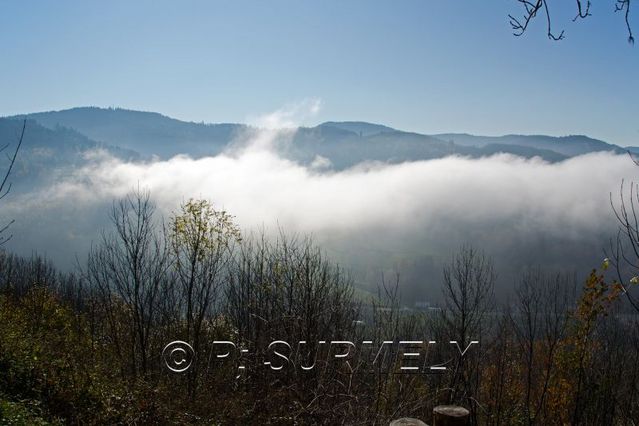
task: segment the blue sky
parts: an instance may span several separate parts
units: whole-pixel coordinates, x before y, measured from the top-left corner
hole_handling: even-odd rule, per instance
[[[111,106],[154,111],[185,120],[212,122],[239,122],[305,99],[321,99],[321,110],[302,124],[312,125],[327,120],[364,120],[425,133],[466,132],[478,134],[539,133],[556,135],[585,134],[623,145],[639,145],[639,79],[639,46],[629,46],[622,15],[613,13],[614,0],[595,2],[590,18],[573,24],[574,1],[553,0],[554,28],[567,31],[564,41],[552,42],[546,38],[544,22],[540,18],[523,37],[513,37],[506,15],[522,13],[515,0],[471,1],[374,1],[370,0],[264,1],[4,1],[0,3],[0,116],[88,105]],[[633,16],[639,35],[639,18]]]

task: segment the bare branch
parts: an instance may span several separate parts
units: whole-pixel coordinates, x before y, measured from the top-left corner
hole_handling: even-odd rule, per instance
[[[543,7],[545,13],[547,33],[548,38],[555,41],[561,40],[565,37],[563,29],[557,36],[552,30],[551,17],[549,6],[549,0],[537,0],[533,2],[529,0],[516,0],[524,8],[524,14],[523,18],[516,18],[510,14],[508,15],[514,36],[522,36],[526,31],[531,21],[537,16],[537,12]],[[624,18],[628,33],[628,42],[634,45],[634,38],[631,27],[629,17],[631,0],[615,0],[615,12],[624,12]],[[576,0],[577,13],[572,20],[573,22],[590,16],[591,0]]]
[[[573,22],[580,18],[583,19],[589,16],[591,16],[590,11],[591,2],[588,0],[585,9],[583,7],[581,0],[575,0],[577,1],[577,5],[578,11],[577,15],[573,18]]]
[[[628,41],[630,44],[634,44],[634,39],[629,21],[630,3],[631,0],[617,0],[615,6],[615,12],[625,11],[624,17],[626,25],[628,32]]]
[[[556,41],[564,38],[564,30],[558,35],[553,34],[551,26],[551,19],[548,5],[546,0],[538,0],[534,3],[527,0],[516,0],[522,4],[525,10],[525,14],[522,20],[516,18],[512,15],[509,15],[511,28],[514,30],[514,36],[520,36],[524,34],[533,18],[535,18],[539,10],[543,7],[546,16],[547,26],[547,36],[551,39]],[[578,0],[579,14],[581,15],[582,11],[580,2]],[[584,13],[588,13],[590,3],[588,4]]]
[[[0,184],[0,200],[4,198],[9,192],[11,188],[11,183],[8,183],[8,179],[16,160],[17,154],[22,144],[24,136],[26,125],[26,118],[23,122],[22,128],[18,142],[17,146],[11,158],[9,158],[10,161],[9,166]],[[4,244],[12,238],[12,236],[6,237],[1,236],[10,226],[15,221],[12,220],[0,229],[0,246]],[[8,147],[8,144],[0,149],[1,152]]]

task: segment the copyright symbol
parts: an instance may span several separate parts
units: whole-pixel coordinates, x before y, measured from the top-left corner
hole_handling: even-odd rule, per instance
[[[194,357],[194,349],[186,342],[177,340],[170,343],[165,346],[162,352],[162,357],[167,368],[173,372],[180,373],[187,371],[192,364]]]

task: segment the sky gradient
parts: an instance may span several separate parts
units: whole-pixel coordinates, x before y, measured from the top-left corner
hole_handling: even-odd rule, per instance
[[[614,1],[595,2],[590,18],[573,23],[575,2],[552,1],[555,32],[566,31],[566,39],[557,43],[547,39],[543,19],[538,19],[523,37],[513,37],[506,15],[522,13],[515,0],[481,2],[415,1],[173,1],[27,1],[0,2],[0,116],[89,105],[156,111],[186,121],[241,122],[305,100],[321,100],[320,110],[300,124],[313,125],[326,120],[363,120],[424,133],[459,132],[494,135],[510,133],[563,135],[584,134],[621,145],[639,145],[639,79],[639,46],[629,46],[622,15],[614,12]]]

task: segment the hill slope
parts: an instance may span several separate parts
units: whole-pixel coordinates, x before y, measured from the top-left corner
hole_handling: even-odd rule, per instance
[[[152,112],[145,112],[122,109],[106,109],[94,107],[81,107],[66,110],[35,113],[26,116],[51,129],[61,126],[74,129],[93,140],[134,150],[145,156],[157,155],[162,158],[168,158],[177,154],[186,153],[196,156],[215,155],[246,126],[238,124],[208,124],[185,122]]]
[[[61,173],[70,172],[77,167],[84,165],[88,161],[87,154],[98,149],[103,150],[111,155],[123,160],[132,161],[140,160],[140,156],[137,152],[97,142],[72,129],[61,127],[50,129],[43,126],[30,118],[26,124],[23,143],[12,172],[11,179],[15,183],[14,190],[21,191],[27,191],[37,184],[50,179],[53,172]],[[0,140],[3,146],[8,143],[7,152],[15,148],[23,124],[22,120],[0,118]],[[4,161],[8,166],[8,161],[5,157]],[[4,164],[0,167],[4,168]]]
[[[300,128],[293,137],[292,143],[282,145],[282,155],[303,164],[311,165],[318,157],[327,160],[320,163],[333,169],[341,170],[365,161],[374,161],[394,163],[441,158],[450,155],[462,155],[476,158],[501,153],[508,153],[527,158],[540,157],[549,162],[561,161],[567,158],[591,152],[605,151],[626,152],[621,147],[584,136],[555,137],[540,135],[477,136],[466,134],[449,134],[427,135],[397,130],[384,125],[353,121],[338,122],[330,121],[311,128]],[[196,158],[220,153],[236,140],[246,136],[255,129],[243,124],[206,124],[181,121],[157,113],[92,107],[82,107],[65,110],[27,114],[28,118],[55,132],[63,132],[62,127],[75,134],[70,140],[81,134],[92,141],[135,151],[147,158],[154,156],[166,159],[178,154],[186,154]]]

